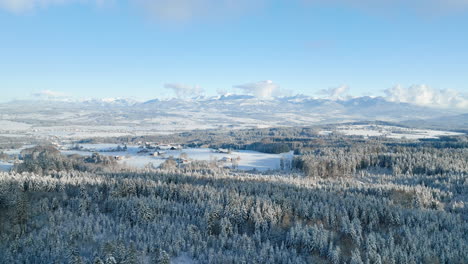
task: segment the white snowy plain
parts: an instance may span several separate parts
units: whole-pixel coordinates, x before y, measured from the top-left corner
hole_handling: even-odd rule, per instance
[[[334,132],[346,135],[353,136],[376,137],[383,137],[399,139],[408,139],[412,140],[423,139],[436,139],[442,136],[453,136],[462,135],[462,133],[452,132],[448,131],[444,131],[421,129],[416,129],[393,126],[379,125],[346,125],[344,126],[338,126]],[[330,131],[321,131],[320,134],[329,134]]]

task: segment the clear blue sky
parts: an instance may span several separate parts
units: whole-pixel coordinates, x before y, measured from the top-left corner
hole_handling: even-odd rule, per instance
[[[434,5],[429,7],[420,0],[409,6],[398,0],[384,7],[385,0],[373,7],[367,7],[368,0],[336,1],[307,0],[267,1],[254,5],[244,0],[239,0],[239,5],[228,7],[215,0],[180,0],[176,1],[156,0],[150,4],[149,0],[83,1],[66,0],[59,4],[55,1],[21,0],[0,0],[0,101],[22,98],[44,91],[76,97],[131,97],[142,99],[171,96],[171,91],[164,88],[166,84],[198,85],[209,95],[215,95],[217,90],[231,91],[235,85],[271,80],[283,89],[315,96],[320,90],[347,85],[353,95],[379,95],[384,90],[399,84],[406,86],[425,84],[436,89],[452,89],[464,93],[468,92],[468,1],[458,1],[459,6],[440,0],[426,0]]]

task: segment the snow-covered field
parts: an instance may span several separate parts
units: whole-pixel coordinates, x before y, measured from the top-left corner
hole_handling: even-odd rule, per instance
[[[130,167],[142,168],[151,163],[157,167],[170,157],[179,158],[182,153],[186,154],[188,160],[207,161],[220,160],[224,158],[233,159],[239,158],[237,166],[239,170],[251,170],[255,169],[261,171],[280,169],[280,161],[282,157],[286,160],[291,160],[293,156],[292,152],[280,154],[270,154],[244,150],[238,151],[234,151],[228,154],[220,153],[215,152],[213,149],[205,148],[193,148],[177,150],[164,150],[165,154],[159,157],[151,156],[151,152],[147,153],[138,153],[141,149],[137,146],[128,146],[127,151],[115,152],[110,152],[106,150],[114,149],[119,145],[113,144],[83,144],[81,145],[85,151],[77,150],[63,150],[62,153],[68,155],[73,154],[86,155],[90,155],[94,152],[99,152],[104,155],[113,156],[118,156],[125,157],[117,162]],[[232,162],[225,162],[224,165],[227,166],[232,167]]]
[[[442,136],[453,136],[462,135],[461,133],[446,131],[428,130],[407,128],[394,126],[378,125],[345,125],[341,126],[338,126],[334,132],[341,134],[353,136],[376,137],[383,137],[399,139],[436,139]],[[322,134],[328,134],[329,131],[322,131],[321,135]]]
[[[10,171],[10,169],[14,166],[12,165],[14,164],[10,163],[4,161],[0,161],[0,171]]]
[[[24,131],[30,129],[31,125],[25,123],[17,122],[6,120],[0,120],[0,131]]]
[[[16,149],[12,149],[2,150],[2,152],[6,153],[4,154],[13,155],[19,155],[22,150],[36,146],[34,145],[25,145],[20,148]]]

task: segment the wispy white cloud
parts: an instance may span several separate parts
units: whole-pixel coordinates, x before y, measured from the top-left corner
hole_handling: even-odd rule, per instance
[[[187,21],[229,17],[241,15],[261,8],[269,5],[273,5],[272,1],[264,0],[119,0],[121,1],[113,0],[0,0],[0,8],[16,13],[20,13],[44,7],[77,3],[86,3],[100,6],[110,3],[127,2],[141,8],[156,20],[172,22],[187,22]],[[468,0],[291,0],[290,4],[304,3],[308,6],[316,6],[314,5],[347,7],[370,10],[370,11],[381,10],[386,13],[392,10],[415,10],[424,15],[429,12],[444,13],[448,13],[468,11]]]
[[[441,90],[432,88],[426,85],[415,85],[408,87],[402,87],[401,85],[397,85],[384,91],[386,95],[386,100],[394,102],[402,102],[431,107],[448,108],[455,108],[468,109],[468,96],[461,93],[457,91],[449,89]]]
[[[307,4],[327,6],[333,6],[348,7],[358,9],[366,10],[380,15],[383,14],[387,15],[393,12],[401,11],[401,10],[414,12],[420,15],[448,14],[450,13],[468,11],[468,0],[300,0]]]
[[[325,98],[335,100],[340,100],[345,99],[348,97],[347,94],[349,90],[350,89],[348,85],[342,85],[338,87],[327,88],[329,89],[323,89],[319,91],[319,94],[321,94],[325,96]]]
[[[6,10],[17,13],[34,8],[37,1],[25,0],[0,0],[0,8],[6,9]]]
[[[104,5],[106,3],[114,0],[0,0],[0,7],[8,11],[15,13],[22,13],[26,12],[31,11],[38,8],[43,8],[51,6],[63,5],[77,3],[85,3],[94,4],[100,6]]]
[[[246,0],[125,0],[130,4],[134,5],[141,8],[145,11],[153,18],[157,20],[173,22],[184,22],[196,19],[217,18],[223,18],[238,15],[253,10],[262,5],[265,0],[258,0],[254,1]],[[0,8],[15,13],[23,13],[40,8],[77,3],[101,6],[111,3],[119,3],[115,0],[0,0]]]
[[[229,91],[226,89],[221,89],[219,88],[216,90],[217,94],[223,96],[221,95],[225,95],[229,94]]]
[[[275,84],[274,82],[270,80],[265,80],[267,81],[262,81],[244,84],[238,85],[233,86],[233,88],[237,89],[246,94],[252,95],[256,97],[265,99],[280,96],[286,95],[290,94],[290,92],[286,90],[281,89],[279,85]]]
[[[164,85],[164,88],[169,89],[173,91],[177,98],[181,98],[181,99],[193,97],[200,96],[204,94],[204,90],[201,87],[197,85],[193,86],[177,83],[168,83]]]
[[[258,0],[254,1],[248,0],[133,0],[138,6],[143,7],[146,12],[157,20],[173,22],[185,22],[193,20],[218,18],[222,18],[239,15],[254,9],[262,5],[263,0]]]
[[[49,90],[45,90],[35,93],[33,93],[33,96],[37,98],[46,99],[52,99],[63,98],[67,96],[66,94],[61,92]]]

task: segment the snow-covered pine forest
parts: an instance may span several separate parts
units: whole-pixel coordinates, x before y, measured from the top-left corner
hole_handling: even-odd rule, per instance
[[[383,144],[373,140],[355,141],[350,144],[332,144],[318,148],[309,147],[296,149],[296,155],[288,171],[281,170],[259,173],[235,171],[214,166],[208,162],[200,162],[184,166],[172,166],[165,164],[159,168],[129,169],[111,166],[112,162],[104,159],[100,164],[88,165],[47,148],[39,148],[25,156],[25,161],[11,172],[0,172],[0,263],[297,263],[468,263],[468,150],[465,136],[444,142]]]

